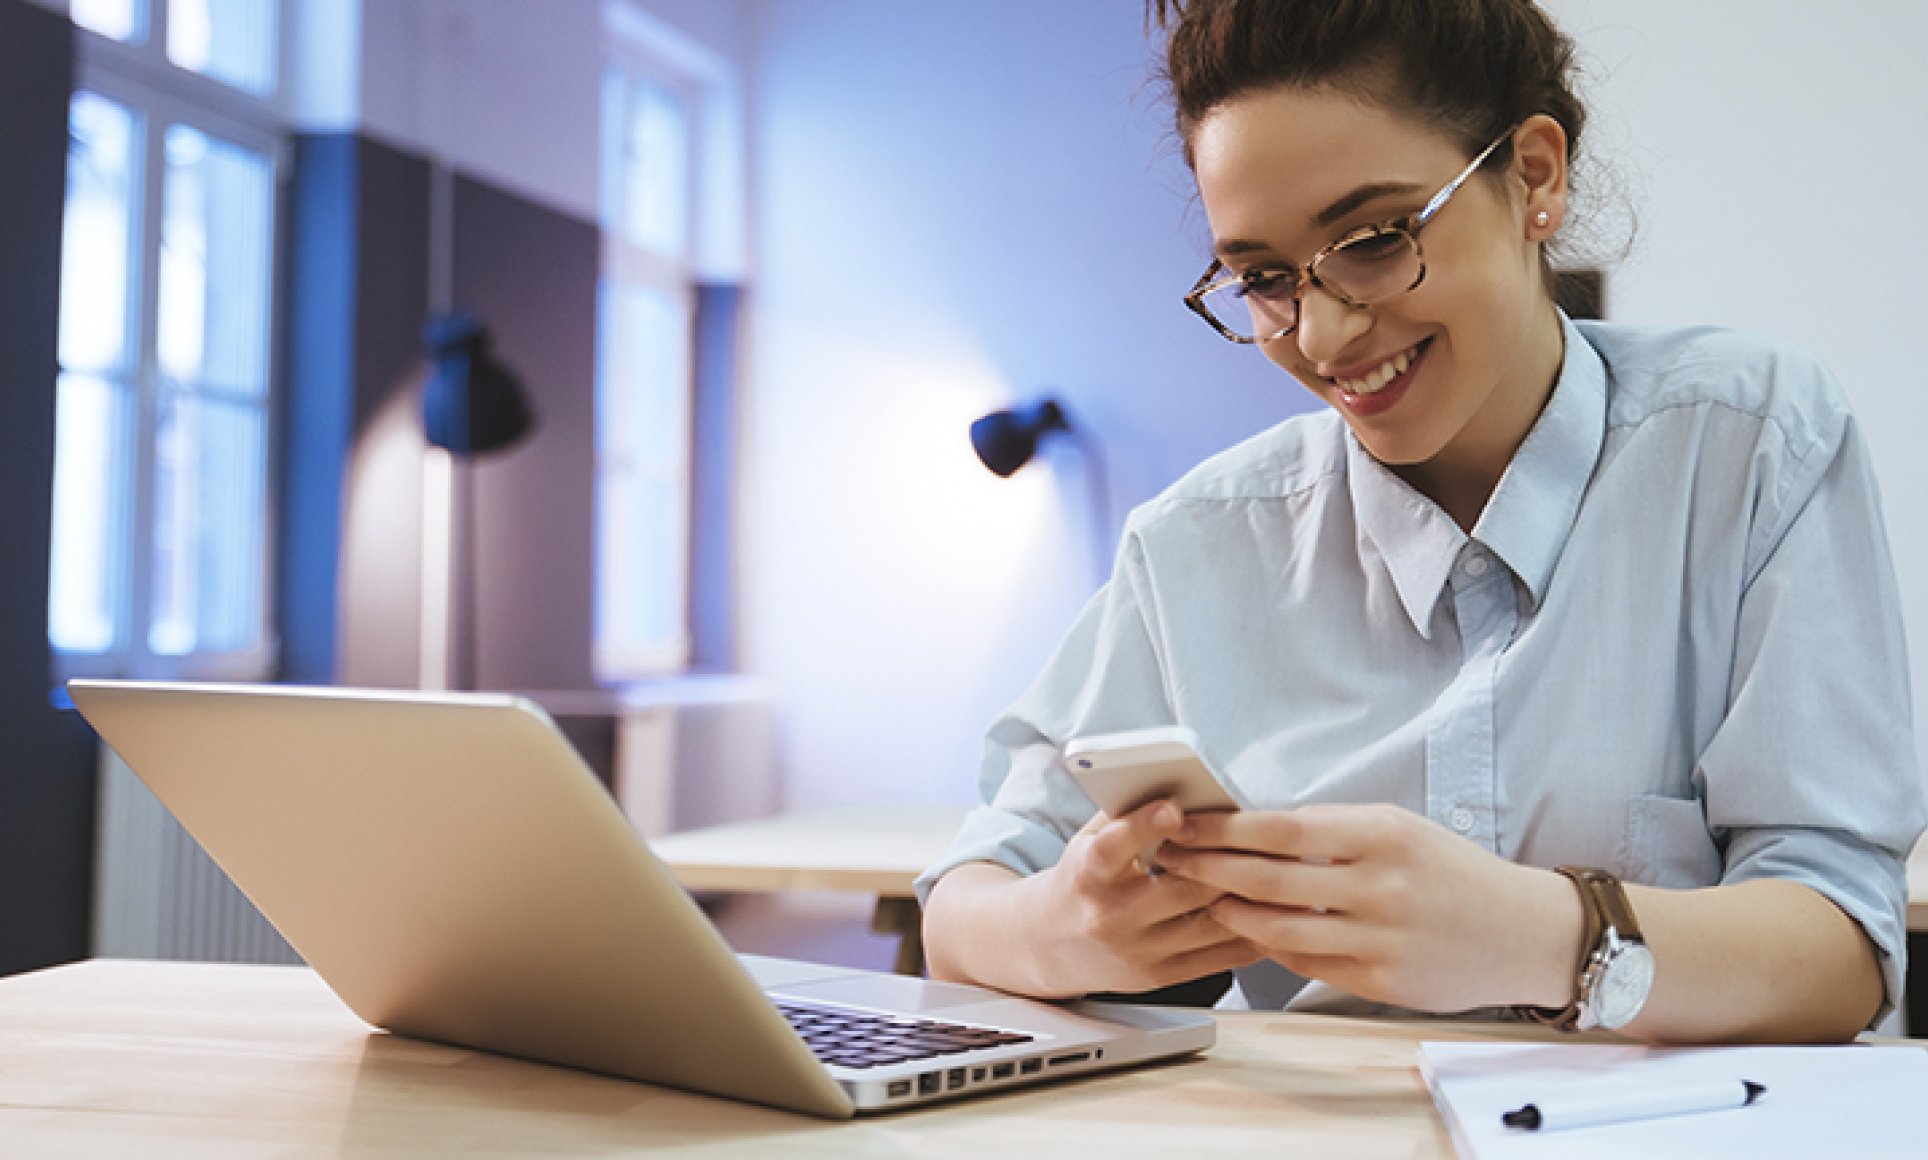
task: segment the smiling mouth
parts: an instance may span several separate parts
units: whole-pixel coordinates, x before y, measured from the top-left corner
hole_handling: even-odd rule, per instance
[[[1370,396],[1383,390],[1412,366],[1420,358],[1431,339],[1428,339],[1397,353],[1363,376],[1351,379],[1333,378],[1332,382],[1348,395],[1357,396]]]

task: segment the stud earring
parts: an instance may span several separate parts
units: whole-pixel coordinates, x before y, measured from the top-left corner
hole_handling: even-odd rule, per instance
[[[1539,228],[1544,229],[1550,224],[1550,216],[1548,212],[1544,210],[1539,210],[1534,217],[1534,224]]]

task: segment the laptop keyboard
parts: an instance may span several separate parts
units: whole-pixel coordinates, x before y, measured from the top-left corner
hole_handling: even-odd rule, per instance
[[[1032,1042],[1032,1036],[996,1028],[883,1015],[843,1008],[779,1001],[775,1004],[816,1055],[827,1064],[860,1069],[931,1058],[985,1048]]]

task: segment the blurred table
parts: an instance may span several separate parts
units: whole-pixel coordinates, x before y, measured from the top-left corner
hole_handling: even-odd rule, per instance
[[[898,938],[895,968],[902,974],[922,974],[921,916],[913,891],[914,878],[943,855],[969,809],[965,807],[884,805],[826,808],[672,834],[652,841],[651,848],[686,888],[694,892],[772,893],[811,891],[855,892],[875,896],[872,930]]]

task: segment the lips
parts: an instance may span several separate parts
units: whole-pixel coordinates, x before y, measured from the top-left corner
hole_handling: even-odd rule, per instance
[[[1362,417],[1384,413],[1398,403],[1414,381],[1433,340],[1428,339],[1410,348],[1397,353],[1358,377],[1341,379],[1336,377],[1329,380],[1337,387],[1341,403],[1349,412]]]

